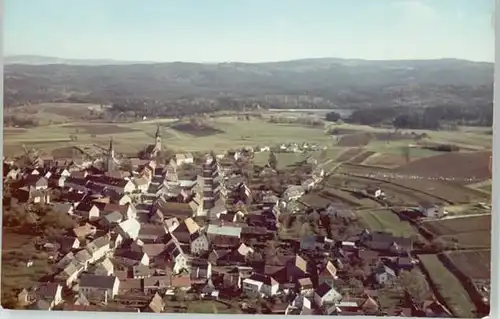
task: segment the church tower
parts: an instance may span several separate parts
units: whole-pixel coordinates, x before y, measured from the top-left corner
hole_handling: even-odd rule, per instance
[[[157,151],[161,151],[161,143],[162,145],[161,138],[161,134],[160,125],[158,125],[157,128],[155,136],[155,150]]]
[[[114,170],[115,166],[115,153],[113,143],[113,138],[111,137],[108,150],[106,165],[106,170],[107,172],[111,172]]]

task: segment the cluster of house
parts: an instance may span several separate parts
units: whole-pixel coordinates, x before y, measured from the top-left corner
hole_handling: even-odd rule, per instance
[[[303,142],[305,143],[300,143],[292,142],[290,143],[284,143],[279,145],[275,147],[275,150],[279,152],[296,153],[300,153],[314,151],[323,150],[327,148],[326,146],[322,146],[318,144]]]
[[[47,244],[56,270],[52,280],[21,290],[19,302],[35,309],[89,309],[105,305],[144,311],[162,312],[165,308],[164,297],[183,291],[203,298],[230,299],[236,296],[245,296],[252,300],[256,298],[280,298],[269,310],[274,313],[293,314],[376,314],[380,310],[375,290],[366,291],[353,297],[345,287],[345,280],[352,276],[349,265],[360,262],[367,267],[363,273],[379,286],[398,276],[399,272],[414,267],[415,262],[411,255],[413,241],[388,234],[364,232],[346,241],[336,242],[324,236],[306,236],[284,254],[255,258],[268,241],[274,241],[279,225],[278,219],[281,209],[298,199],[323,178],[324,172],[316,170],[306,185],[290,186],[280,197],[262,191],[257,209],[249,212],[243,208],[253,194],[243,177],[232,173],[231,165],[222,165],[218,158],[207,156],[194,176],[182,177],[182,165],[195,163],[191,156],[177,156],[166,165],[158,165],[153,159],[132,159],[133,172],[119,170],[111,142],[104,168],[98,169],[91,164],[84,167],[67,161],[50,161],[41,166],[20,169],[4,162],[4,179],[16,181],[15,196],[22,201],[52,205],[56,213],[72,215],[80,224],[60,238],[52,238]],[[415,305],[415,310],[446,315],[447,311],[434,299],[424,305]],[[322,213],[335,216],[341,209],[331,205]],[[60,190],[60,196],[52,201],[50,194],[53,189]],[[158,152],[161,144],[157,141],[150,153]],[[403,308],[394,310],[398,315],[412,310]]]

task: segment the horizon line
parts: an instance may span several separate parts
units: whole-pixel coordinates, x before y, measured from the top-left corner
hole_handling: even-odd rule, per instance
[[[401,61],[422,61],[445,60],[453,60],[477,63],[485,63],[494,64],[494,61],[474,60],[452,57],[419,58],[395,59],[376,59],[354,58],[328,57],[329,56],[319,57],[307,57],[290,59],[257,61],[253,62],[248,62],[236,60],[220,61],[208,61],[200,62],[179,60],[165,61],[132,60],[124,60],[109,58],[72,58],[43,55],[29,54],[13,54],[9,55],[4,55],[3,58],[16,58],[24,57],[41,58],[61,60],[88,61],[106,61],[128,64],[152,64],[175,63],[204,64],[235,64],[239,63],[244,64],[261,64],[272,63],[289,62],[309,60],[321,60],[332,59],[348,61],[382,62]],[[49,64],[65,64],[63,63],[46,63]],[[15,64],[23,64],[21,63],[12,63]]]

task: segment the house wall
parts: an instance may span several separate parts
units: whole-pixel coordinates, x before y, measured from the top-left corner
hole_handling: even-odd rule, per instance
[[[142,193],[147,193],[147,191],[149,188],[149,183],[145,184],[139,185],[137,185],[137,190]]]
[[[425,210],[424,213],[426,216],[431,218],[435,218],[440,216],[442,212],[442,209],[439,207],[433,207]]]
[[[243,280],[242,285],[242,289],[244,293],[248,295],[252,295],[257,294],[263,290],[263,286],[262,283],[258,284],[254,284],[254,283]]]
[[[187,268],[187,261],[184,255],[180,254],[175,259],[175,263],[173,271],[176,273],[180,272],[182,269]]]
[[[315,297],[314,298],[316,303],[320,306],[321,306],[326,303],[332,303],[340,301],[341,297],[342,298],[340,294],[333,289],[332,289],[322,297],[315,293]]]
[[[72,283],[76,281],[77,280],[79,275],[84,271],[84,267],[82,267],[79,269],[74,273],[69,276],[68,277],[66,281],[66,285],[67,287],[71,287]]]
[[[97,275],[106,276],[111,276],[113,274],[113,270],[109,270],[102,266],[99,266],[94,273]]]
[[[92,257],[90,261],[88,262],[92,263],[98,260],[106,255],[111,249],[109,244],[107,244],[102,247],[101,247],[92,254]]]
[[[388,279],[388,275],[387,273],[383,273],[381,274],[377,274],[375,275],[376,281],[380,284],[382,284],[388,281],[389,277]]]
[[[131,199],[128,195],[124,195],[123,198],[122,196],[118,202],[120,205],[124,205],[129,204],[131,203]]]
[[[144,254],[142,259],[141,260],[141,264],[147,266],[149,266],[150,263],[150,259],[148,255],[146,254]]]
[[[206,236],[202,235],[195,239],[191,244],[191,252],[194,254],[200,254],[200,253],[208,251],[209,247],[208,238],[207,240]]]
[[[62,295],[62,286],[58,285],[54,298],[54,305],[58,305],[63,302]]]
[[[96,219],[100,217],[100,210],[95,206],[93,206],[88,213],[88,216],[86,216],[89,220]]]
[[[323,305],[323,300],[316,292],[314,295],[314,300],[317,306],[318,305],[319,307]]]

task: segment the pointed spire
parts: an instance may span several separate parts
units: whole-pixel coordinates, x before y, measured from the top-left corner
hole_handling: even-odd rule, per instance
[[[113,143],[113,137],[111,137],[110,140],[109,146],[109,150],[110,152],[114,150]]]
[[[157,128],[155,136],[156,138],[161,137],[161,133],[160,126],[158,123]]]

